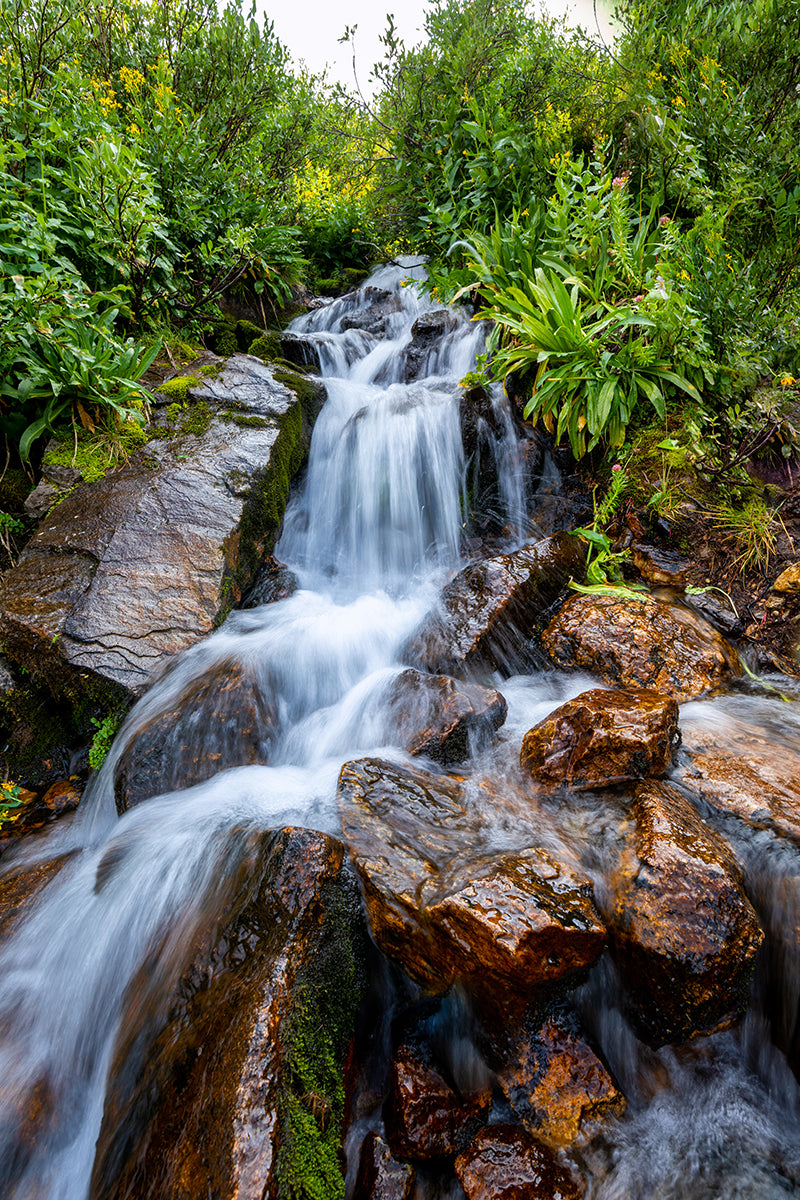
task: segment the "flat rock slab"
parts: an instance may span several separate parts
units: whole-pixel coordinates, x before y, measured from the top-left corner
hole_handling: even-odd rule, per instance
[[[730,1024],[745,1011],[755,958],[764,936],[755,913],[744,892],[741,873],[727,844],[703,823],[690,803],[669,784],[649,781],[638,786],[632,806],[635,828],[633,855],[620,871],[613,915],[609,927],[612,954],[622,974],[640,1030],[654,1044],[683,1041],[695,1034]]]
[[[141,692],[154,672],[171,657],[205,636],[246,586],[261,556],[270,550],[281,521],[292,473],[298,469],[307,451],[309,416],[295,393],[274,379],[269,368],[258,359],[238,354],[225,363],[217,377],[205,379],[188,393],[193,405],[186,409],[209,419],[189,426],[198,432],[180,432],[181,417],[167,437],[152,439],[120,469],[93,483],[82,483],[46,516],[14,568],[6,574],[0,593],[0,636],[10,657],[42,675],[53,688],[77,694],[97,679],[133,696]]]
[[[457,979],[467,984],[481,1007],[502,1004],[512,1008],[540,989],[589,966],[601,954],[606,936],[593,904],[591,883],[539,846],[528,846],[510,854],[480,855],[475,851],[474,829],[458,783],[417,769],[398,767],[378,759],[364,759],[345,764],[340,775],[339,802],[344,837],[362,879],[373,936],[383,952],[400,962],[409,975],[433,994],[445,993]]]
[[[603,787],[662,773],[671,767],[674,752],[680,741],[678,729],[678,705],[675,699],[645,690],[624,691],[592,689],[561,706],[524,735],[520,758],[522,767],[538,781],[552,786],[565,785],[578,789]]]
[[[571,576],[581,569],[583,557],[578,541],[566,534],[557,534],[513,552],[475,563],[458,573],[443,591],[439,604],[404,648],[401,655],[403,661],[436,674],[457,675],[475,671],[499,669],[512,673],[524,664],[526,647],[532,635],[534,623],[540,612],[556,598]]]
[[[566,668],[587,670],[614,684],[652,690],[683,700],[695,698],[742,672],[736,652],[712,626],[688,609],[645,595],[628,598],[592,594],[574,596],[568,599],[542,636],[542,643],[555,662]]]

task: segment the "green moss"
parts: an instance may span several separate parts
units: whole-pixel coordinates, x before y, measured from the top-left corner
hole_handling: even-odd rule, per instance
[[[261,558],[272,552],[288,498],[291,481],[304,460],[308,445],[304,436],[302,407],[295,403],[281,420],[280,431],[272,448],[268,465],[256,476],[242,517],[239,568],[249,578],[256,569]]]
[[[215,377],[219,375],[221,369],[219,364],[213,363],[206,363],[199,368],[198,375],[202,377]]]
[[[198,436],[205,434],[210,425],[212,417],[212,411],[208,403],[204,401],[198,401],[191,406],[181,425],[182,432]]]
[[[325,889],[323,896],[329,928],[321,949],[301,971],[295,985],[293,1009],[281,1029],[282,1078],[278,1107],[280,1135],[277,1169],[279,1200],[343,1200],[345,1194],[341,1152],[345,1107],[344,1067],[353,1036],[358,1008],[365,991],[365,946],[360,898],[355,880],[345,873]]]
[[[235,424],[242,427],[263,428],[267,428],[273,423],[262,417],[252,414],[237,411],[231,408],[228,408],[218,413],[220,420],[230,424]]]
[[[172,398],[177,402],[182,404],[187,402],[189,390],[201,387],[201,379],[196,375],[189,374],[176,376],[160,385],[157,392],[164,396]]]
[[[174,402],[165,409],[165,414],[167,421],[174,424],[178,419],[182,410],[181,404],[177,402]]]
[[[250,352],[250,347],[255,341],[263,336],[264,330],[248,320],[237,320],[235,327],[235,333],[238,349],[246,352]]]
[[[123,463],[134,451],[147,442],[148,435],[145,429],[135,421],[118,422],[113,429],[99,430],[93,433],[80,429],[76,439],[69,437],[50,447],[42,460],[45,473],[48,465],[73,467],[79,470],[85,481],[94,482],[103,477],[110,469]]]
[[[248,352],[266,362],[271,362],[280,356],[281,351],[280,340],[278,336],[274,334],[262,334],[250,344]]]
[[[31,482],[21,469],[8,468],[0,480],[0,511],[7,512],[22,509],[24,502],[32,488]]]
[[[206,332],[206,341],[210,348],[216,353],[224,357],[228,357],[236,353],[239,349],[236,332],[235,322],[222,318],[212,323]]]
[[[308,419],[313,423],[321,405],[322,399],[321,389],[317,382],[307,377],[304,373],[293,366],[282,362],[272,366],[272,373],[274,380],[294,391],[301,403]]]

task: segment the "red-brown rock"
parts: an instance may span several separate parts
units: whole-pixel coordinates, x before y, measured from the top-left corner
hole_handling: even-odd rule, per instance
[[[415,1175],[413,1168],[408,1163],[399,1163],[394,1159],[386,1142],[377,1134],[372,1131],[365,1139],[361,1147],[358,1172],[352,1200],[409,1200],[414,1183]]]
[[[613,691],[593,689],[561,706],[524,735],[521,753],[521,766],[538,781],[550,785],[566,784],[574,788],[595,788],[662,773],[671,766],[673,754],[680,740],[678,728],[678,704],[673,698],[645,690]]]
[[[81,799],[82,789],[77,779],[67,779],[56,782],[49,787],[42,798],[42,804],[55,816],[60,816],[77,808]]]
[[[407,643],[402,655],[404,661],[435,674],[451,675],[489,668],[513,671],[524,663],[533,625],[539,612],[554,600],[571,576],[582,569],[583,557],[578,541],[566,534],[556,534],[512,553],[501,555],[471,565],[460,572],[443,591],[438,609],[431,613],[417,634]]]
[[[200,1200],[249,1200],[306,1194],[304,1174],[312,1160],[317,1195],[343,1195],[340,1152],[345,1103],[341,1085],[363,979],[361,907],[356,883],[345,864],[342,844],[312,830],[286,829],[275,832],[232,831],[229,870],[219,885],[220,906],[183,949],[185,961],[145,965],[130,987],[112,1060],[89,1197],[94,1200]],[[175,980],[172,996],[163,998],[163,973]]]
[[[499,1124],[488,1126],[480,1131],[466,1151],[456,1159],[455,1168],[459,1181],[469,1200],[580,1200],[583,1190],[560,1165],[552,1150],[533,1139],[530,1134],[518,1126]]]
[[[744,893],[741,874],[727,845],[701,821],[693,807],[671,786],[653,781],[638,786],[632,808],[636,824],[632,860],[621,869],[610,932],[612,953],[622,973],[640,1027],[654,1044],[680,1040],[734,1021],[746,1008],[749,979],[763,935],[754,911]]]
[[[417,769],[401,768],[375,758],[346,763],[340,775],[339,800],[344,836],[362,880],[373,934],[383,952],[401,962],[406,971],[428,990],[439,995],[459,979],[469,984],[478,1001],[511,1003],[590,965],[601,953],[606,936],[593,904],[591,884],[540,847],[526,847],[515,854],[481,855],[475,848],[474,818],[462,797],[460,784]]]
[[[385,1111],[387,1137],[392,1150],[398,1158],[423,1161],[451,1155],[464,1148],[486,1119],[491,1105],[491,1093],[489,1089],[466,1095],[459,1094],[454,1086],[446,1080],[433,1058],[430,1048],[423,1039],[409,1038],[399,1044],[391,1065],[389,1095]]]
[[[29,867],[21,866],[5,871],[0,878],[0,938],[6,937],[30,911],[40,893],[72,857],[71,852],[35,864]]]
[[[414,756],[423,755],[446,765],[465,761],[473,746],[485,743],[504,722],[507,710],[506,700],[498,691],[473,684],[460,683],[448,677],[430,675],[408,668],[392,682],[389,704],[398,742]]]
[[[115,768],[114,787],[117,810],[120,814],[154,796],[201,782],[230,767],[267,762],[276,727],[277,714],[270,697],[264,695],[255,673],[235,662],[221,662],[212,672],[193,681],[172,707],[154,716],[131,737]]]
[[[689,609],[645,595],[628,598],[590,594],[569,598],[542,636],[542,644],[555,661],[564,667],[585,669],[614,684],[648,689],[683,700],[694,698],[741,672],[736,653],[715,629]]]
[[[625,1108],[625,1099],[608,1072],[589,1045],[579,1037],[567,1021],[549,1016],[531,1032],[523,1031],[517,1040],[513,1052],[497,1072],[498,1080],[516,1115],[537,1138],[554,1148],[572,1144],[582,1135],[591,1135],[609,1118],[621,1115]]]

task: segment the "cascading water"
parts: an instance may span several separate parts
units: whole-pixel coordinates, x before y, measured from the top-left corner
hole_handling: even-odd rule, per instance
[[[337,834],[336,780],[343,761],[369,753],[402,762],[386,701],[388,686],[400,671],[398,650],[433,603],[442,580],[463,561],[468,481],[460,424],[458,384],[481,347],[482,330],[459,317],[430,350],[414,383],[402,382],[413,322],[434,310],[407,281],[415,271],[387,268],[373,276],[366,291],[303,317],[294,330],[317,345],[329,395],[315,430],[305,484],[290,504],[277,554],[296,574],[301,587],[285,601],[233,614],[219,632],[181,657],[133,710],[74,821],[22,851],[20,861],[61,869],[0,948],[0,1194],[10,1200],[83,1200],[88,1191],[110,1060],[130,982],[148,962],[148,992],[168,996],[184,964],[184,948],[221,908],[246,852],[247,831],[295,824]],[[697,1040],[680,1051],[646,1051],[625,1024],[613,975],[603,962],[580,993],[585,1019],[630,1099],[628,1113],[581,1162],[594,1200],[785,1196],[800,1186],[798,1086],[766,1030],[764,997],[755,992],[753,1007],[742,1029]],[[524,731],[592,681],[553,673],[502,681],[509,717],[495,744],[472,759],[475,851],[540,844],[592,876],[599,895],[608,888],[626,819],[621,802],[576,793],[553,804],[492,812],[478,784],[486,776],[502,787]],[[216,674],[245,671],[260,712],[270,715],[261,764],[221,770],[205,782],[155,798],[117,818],[113,793],[114,770],[142,731]],[[748,844],[751,884],[769,908],[771,887],[785,899],[772,905],[776,939],[785,946],[781,1010],[787,1038],[796,1036],[798,957],[794,938],[800,865],[796,850],[761,833]],[[491,450],[502,459],[501,522],[519,544],[527,535],[520,445],[498,395],[498,423],[505,431]],[[766,728],[777,719],[797,737],[798,722],[781,711],[781,700],[739,698],[749,720]],[[180,729],[202,755],[220,735],[199,707]],[[689,718],[701,726],[706,714],[726,730],[736,717],[724,700],[690,706]],[[384,295],[383,337],[374,336],[359,318],[376,294]],[[464,1060],[464,1028],[453,1034],[454,1054]]]

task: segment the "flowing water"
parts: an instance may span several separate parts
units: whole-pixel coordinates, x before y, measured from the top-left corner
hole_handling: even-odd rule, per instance
[[[463,319],[430,350],[421,379],[404,383],[404,355],[415,319],[433,309],[412,284],[418,269],[385,268],[369,281],[372,290],[312,312],[294,327],[318,344],[329,396],[316,426],[305,480],[290,504],[277,554],[295,573],[301,586],[287,600],[234,614],[217,633],[182,656],[135,707],[75,818],[17,851],[19,863],[65,862],[21,924],[0,946],[0,1195],[8,1200],[82,1200],[87,1195],[111,1055],[129,983],[147,961],[151,993],[169,995],[184,961],[181,948],[213,921],[246,850],[246,831],[295,824],[337,834],[336,783],[342,762],[368,753],[403,762],[386,704],[388,685],[401,669],[398,652],[474,542],[465,520],[469,487],[459,414],[459,381],[482,347],[482,330]],[[752,1007],[742,1028],[653,1053],[636,1040],[622,1013],[619,984],[605,960],[595,969],[578,997],[585,1021],[629,1099],[628,1113],[572,1163],[586,1175],[593,1200],[785,1196],[800,1188],[800,1104],[797,1086],[780,1049],[796,1042],[800,965],[800,857],[789,842],[729,820],[722,832],[738,842],[750,890],[772,935],[773,953],[754,984]],[[533,808],[521,793],[516,763],[522,734],[551,710],[595,681],[551,672],[495,681],[509,702],[508,718],[497,740],[472,761],[471,801],[476,852],[540,843],[592,876],[601,905],[627,828],[624,797],[581,794]],[[158,797],[117,818],[113,794],[114,767],[140,732],[217,673],[243,669],[269,720],[268,765],[222,769],[206,782]],[[698,739],[707,727],[733,743],[739,726],[798,745],[798,704],[742,693],[686,707],[686,720]],[[497,434],[483,444],[502,466],[498,522],[510,547],[536,536],[521,444],[499,394],[494,397]],[[378,338],[354,323],[379,288],[391,296],[383,337]],[[476,1063],[467,1023],[454,1001],[449,1039],[455,1061]],[[181,730],[201,751],[226,734],[204,721],[201,707]],[[480,785],[484,778],[506,787],[512,800],[497,813]],[[544,464],[544,485],[552,493],[553,464]],[[444,1193],[463,1196],[452,1178]]]

